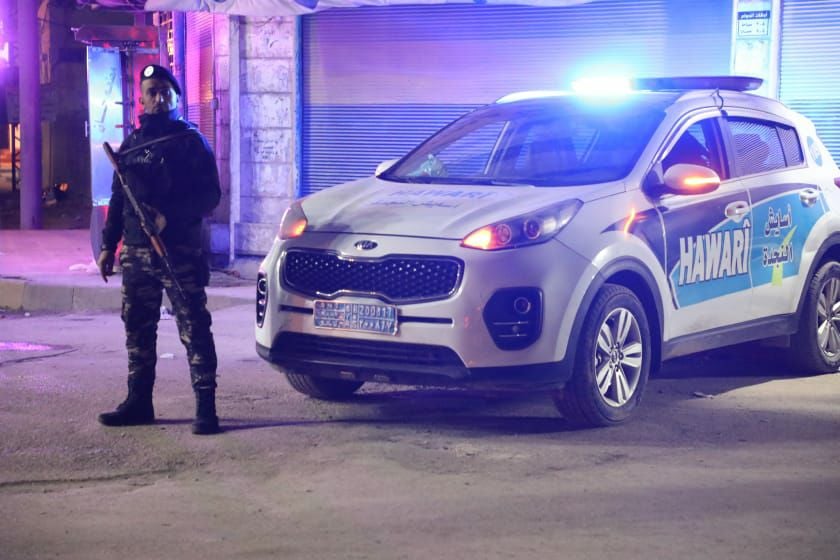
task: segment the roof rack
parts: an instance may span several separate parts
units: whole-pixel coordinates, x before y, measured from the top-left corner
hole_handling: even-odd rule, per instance
[[[749,76],[683,76],[681,77],[663,77],[637,78],[632,80],[633,88],[641,90],[677,90],[700,89],[716,89],[738,91],[750,91],[758,89],[763,84],[763,79]]]

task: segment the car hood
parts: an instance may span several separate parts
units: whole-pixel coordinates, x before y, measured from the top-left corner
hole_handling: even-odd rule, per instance
[[[411,184],[390,182],[371,177],[320,191],[302,200],[303,209],[308,221],[307,230],[316,232],[393,235],[455,239],[461,239],[474,230],[491,223],[541,209],[565,200],[578,199],[585,202],[624,190],[624,184],[619,182],[577,187],[483,186]]]

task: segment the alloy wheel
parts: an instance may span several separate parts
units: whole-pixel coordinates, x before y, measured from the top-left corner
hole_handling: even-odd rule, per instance
[[[638,321],[630,310],[623,308],[616,308],[605,318],[600,327],[595,352],[595,378],[598,389],[605,403],[613,407],[621,407],[634,395],[641,375],[643,362],[643,346]]]
[[[834,359],[840,351],[840,280],[836,278],[831,278],[822,286],[817,304],[817,337],[820,349],[827,358]]]

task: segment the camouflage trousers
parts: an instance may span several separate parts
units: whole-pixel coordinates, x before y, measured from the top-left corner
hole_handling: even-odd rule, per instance
[[[186,302],[180,303],[171,280],[165,272],[160,257],[150,248],[124,246],[120,254],[120,263],[122,270],[122,317],[125,327],[128,357],[129,383],[135,383],[140,388],[151,390],[155,378],[157,330],[161,309],[163,290],[166,290],[173,307],[180,338],[187,352],[192,386],[196,389],[216,387],[217,360],[213,336],[210,329],[212,320],[206,305],[207,299],[205,288],[209,281],[209,267],[201,249],[172,250],[170,254],[173,269],[186,296]]]

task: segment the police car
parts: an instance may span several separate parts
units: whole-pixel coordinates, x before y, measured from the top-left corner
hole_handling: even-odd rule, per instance
[[[454,121],[401,159],[381,164],[375,176],[334,187],[294,202],[283,217],[275,243],[263,262],[258,276],[256,331],[257,353],[282,371],[296,390],[321,400],[346,398],[366,382],[423,385],[480,386],[551,391],[560,413],[577,426],[600,426],[621,423],[639,406],[650,372],[669,358],[745,341],[785,336],[798,371],[834,371],[840,366],[840,174],[810,121],[774,100],[749,93],[762,83],[754,78],[727,76],[637,79],[627,91],[610,85],[608,93],[530,92],[510,95]]]

